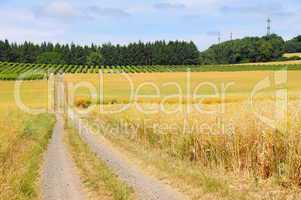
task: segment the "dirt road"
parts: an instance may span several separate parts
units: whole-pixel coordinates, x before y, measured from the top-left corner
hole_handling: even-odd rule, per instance
[[[82,200],[86,199],[85,195],[83,191],[81,183],[74,164],[67,150],[63,141],[64,135],[64,127],[63,120],[61,116],[57,114],[57,121],[53,133],[52,139],[45,156],[42,174],[42,196],[43,200]]]
[[[45,161],[42,174],[42,196],[44,200],[82,200],[86,199],[86,195],[83,190],[80,179],[77,173],[76,168],[68,152],[63,140],[64,138],[64,119],[59,115],[57,115],[57,121],[53,132],[53,136],[51,142],[45,155]],[[83,125],[81,125],[80,135],[83,139],[99,157],[99,158],[103,160],[117,173],[119,177],[135,189],[139,199],[144,200],[186,200],[188,198],[168,185],[154,178],[147,175],[139,168],[135,166],[126,159],[122,153],[113,148],[109,141],[102,137],[93,135],[89,129]]]
[[[117,173],[119,177],[123,180],[129,185],[133,187],[137,193],[139,199],[144,200],[184,200],[189,199],[181,193],[177,191],[170,186],[154,178],[147,175],[140,169],[127,161],[122,153],[113,148],[109,141],[107,141],[104,137],[95,135],[83,124],[81,124],[77,127],[81,127],[80,135],[85,142],[90,145],[91,149],[97,154],[99,158],[103,160]],[[75,117],[73,115],[71,118]]]

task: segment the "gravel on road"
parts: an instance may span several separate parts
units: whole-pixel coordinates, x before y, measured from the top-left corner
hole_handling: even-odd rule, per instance
[[[126,159],[124,155],[113,147],[108,140],[107,140],[102,136],[93,134],[93,132],[84,124],[78,118],[75,113],[71,113],[69,117],[74,122],[76,127],[78,127],[78,130],[81,137],[91,148],[94,153],[101,159],[106,162],[108,166],[112,168],[119,177],[129,185],[133,187],[135,190],[139,199],[144,200],[184,200],[189,199],[185,195],[177,191],[169,185],[164,183],[153,177],[146,175],[143,170],[135,166]]]
[[[79,176],[76,170],[75,164],[73,162],[70,154],[65,146],[64,141],[64,121],[62,117],[58,114],[56,115],[57,121],[53,131],[53,135],[47,151],[44,158],[44,163],[42,173],[42,196],[43,200],[82,200],[86,199],[81,183]]]

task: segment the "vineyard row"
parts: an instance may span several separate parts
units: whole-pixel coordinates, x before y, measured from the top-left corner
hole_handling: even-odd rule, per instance
[[[282,70],[301,70],[301,64],[293,64],[287,65],[283,64],[263,65],[206,65],[202,66],[198,65],[183,65],[171,66],[173,65],[165,66],[152,65],[150,66],[98,66],[76,65],[65,65],[43,64],[10,63],[6,62],[0,62],[0,80],[16,80],[18,79],[29,80],[46,79],[49,73],[55,73],[53,74],[63,73],[67,74],[86,73],[99,73],[100,69],[104,74],[127,73],[139,73],[180,72],[185,72],[189,70],[193,72],[221,71],[225,72],[228,71],[245,71]]]

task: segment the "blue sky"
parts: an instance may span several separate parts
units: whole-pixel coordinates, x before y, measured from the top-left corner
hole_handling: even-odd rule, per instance
[[[238,0],[51,0],[0,0],[0,39],[6,38],[12,41],[21,42],[27,40],[37,42],[48,41],[66,43],[89,44],[94,43],[99,44],[107,42],[126,44],[133,41],[176,40],[192,40],[202,50],[217,42],[217,33],[221,32],[222,40],[228,40],[232,31],[234,39],[246,36],[260,36],[266,34],[266,21],[267,17],[272,17],[272,32],[277,33],[287,39],[291,38],[301,33],[301,0],[250,0],[246,1]]]

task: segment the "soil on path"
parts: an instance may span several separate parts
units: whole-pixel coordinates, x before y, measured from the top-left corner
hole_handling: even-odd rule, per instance
[[[42,196],[43,200],[82,200],[86,199],[80,179],[75,166],[69,153],[64,143],[64,121],[62,117],[58,114],[56,115],[57,121],[53,131],[53,135],[47,151],[45,156],[42,174]]]
[[[164,183],[153,177],[151,177],[142,172],[143,170],[135,166],[126,159],[124,155],[113,147],[108,140],[107,140],[102,136],[93,134],[89,128],[82,124],[81,127],[80,135],[85,142],[90,146],[93,152],[97,154],[98,157],[107,163],[117,174],[121,179],[134,188],[136,192],[139,199],[144,200],[186,200],[189,198],[177,191],[169,185]]]

